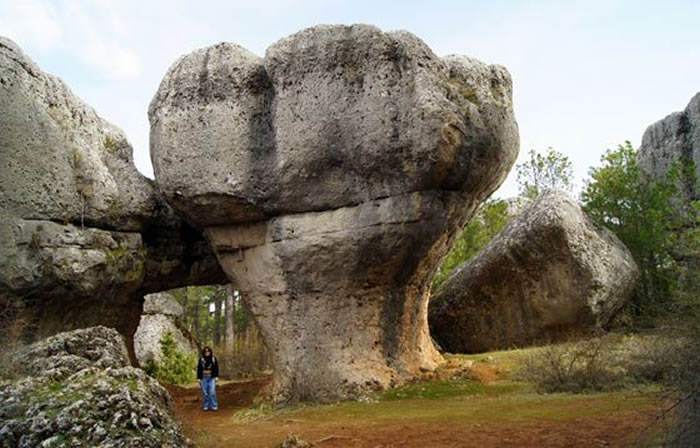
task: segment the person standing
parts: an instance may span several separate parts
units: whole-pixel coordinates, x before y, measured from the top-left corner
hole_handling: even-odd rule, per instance
[[[218,411],[218,404],[216,396],[216,383],[219,373],[218,362],[210,347],[206,346],[202,350],[201,355],[197,367],[197,375],[202,393],[203,405],[203,410],[206,411],[210,410],[214,411]]]

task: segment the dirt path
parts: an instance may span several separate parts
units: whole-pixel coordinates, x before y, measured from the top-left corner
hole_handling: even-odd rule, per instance
[[[174,399],[176,412],[188,435],[201,447],[272,447],[279,443],[291,432],[321,447],[615,447],[636,446],[640,434],[652,422],[659,403],[655,394],[626,392],[589,395],[544,395],[530,394],[458,396],[435,400],[411,399],[371,403],[344,403],[339,405],[306,407],[280,412],[260,412],[251,420],[239,411],[249,407],[253,415],[258,408],[252,407],[255,396],[269,383],[269,378],[245,382],[222,384],[218,389],[221,410],[217,413],[200,411],[198,389],[169,387]]]

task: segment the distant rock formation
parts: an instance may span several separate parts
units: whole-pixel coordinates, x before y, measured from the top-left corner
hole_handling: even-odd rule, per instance
[[[640,273],[630,253],[620,240],[609,231],[594,224],[577,203],[563,192],[550,191],[544,193],[518,216],[479,254],[456,270],[431,299],[429,314],[431,333],[443,350],[458,353],[473,353],[524,346],[543,341],[555,341],[572,333],[582,332],[605,325],[631,295]]]
[[[14,361],[16,367],[24,377],[15,381],[5,381],[0,384],[0,441],[3,446],[32,447],[68,446],[85,447],[101,446],[176,447],[186,446],[186,440],[172,415],[170,397],[165,389],[141,370],[130,367],[124,340],[115,330],[102,327],[94,327],[59,334],[36,343],[19,353]]]
[[[684,163],[691,161],[695,163],[696,180],[685,179],[681,187],[684,201],[700,199],[697,179],[700,179],[700,92],[692,98],[684,111],[672,113],[663,119],[649,126],[644,133],[638,155],[638,162],[641,169],[654,179],[664,180],[675,162]]]
[[[198,351],[197,345],[190,335],[184,328],[180,322],[180,318],[184,315],[184,310],[170,293],[156,293],[145,296],[143,311],[138,327],[134,335],[134,349],[137,360],[141,366],[146,366],[149,361],[160,362],[162,355],[160,343],[167,333],[171,334],[178,350],[186,354],[194,353]]]
[[[172,64],[150,106],[152,156],[157,182],[167,201],[197,228],[204,230],[226,272],[240,289],[264,335],[274,362],[274,391],[277,401],[330,400],[363,395],[366,391],[398,384],[436,366],[441,358],[431,343],[427,323],[428,286],[438,263],[458,231],[482,201],[501,184],[517,155],[518,136],[512,108],[510,76],[504,68],[457,56],[438,58],[424,43],[408,32],[383,32],[368,25],[311,27],[271,45],[262,59],[239,46],[225,43],[198,50]]]
[[[179,219],[160,197],[153,183],[138,173],[132,160],[132,149],[122,131],[104,120],[72,93],[61,80],[43,72],[10,40],[0,37],[0,254],[0,308],[20,299],[38,321],[37,334],[50,334],[63,330],[101,324],[119,329],[127,337],[132,336],[140,318],[142,295],[183,285],[221,283],[225,278],[202,235]]]

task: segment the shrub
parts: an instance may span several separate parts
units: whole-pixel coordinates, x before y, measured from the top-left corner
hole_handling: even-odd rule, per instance
[[[611,355],[607,338],[594,338],[587,340],[565,344],[547,346],[528,358],[526,360],[520,374],[522,378],[533,383],[538,391],[547,393],[560,392],[568,392],[579,393],[583,392],[607,390],[617,387],[619,382],[619,375],[611,366]]]
[[[533,383],[537,391],[545,393],[563,392],[580,393],[613,390],[644,383],[658,383],[667,382],[678,367],[680,342],[673,338],[654,336],[622,336],[613,334],[584,340],[542,348],[526,360],[519,374],[520,378]]]
[[[161,352],[161,357],[159,362],[151,360],[144,365],[144,370],[150,375],[165,383],[181,385],[190,383],[195,381],[196,377],[196,355],[184,353],[178,349],[175,340],[170,332],[166,332],[160,340]]]

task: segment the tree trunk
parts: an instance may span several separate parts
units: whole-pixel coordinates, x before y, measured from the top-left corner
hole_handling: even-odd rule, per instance
[[[230,347],[233,345],[235,336],[235,307],[234,288],[231,283],[226,289],[227,294],[225,304],[225,335],[224,333],[225,344]]]
[[[222,298],[218,290],[214,300],[215,307],[214,316],[214,325],[213,344],[218,347],[221,343],[221,312]]]
[[[199,297],[193,297],[193,303],[189,311],[192,326],[191,329],[192,332],[199,341],[203,341],[200,329],[200,309],[201,305]],[[190,296],[191,292],[191,288],[187,286],[186,291],[186,295],[189,301]]]

